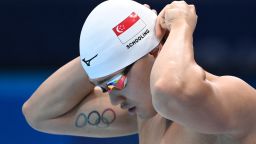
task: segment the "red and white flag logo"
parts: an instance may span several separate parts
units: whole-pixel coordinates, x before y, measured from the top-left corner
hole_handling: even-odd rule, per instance
[[[129,16],[116,26],[112,29],[116,35],[122,43],[126,43],[129,40],[135,36],[141,31],[145,28],[146,25],[135,12],[132,12]]]

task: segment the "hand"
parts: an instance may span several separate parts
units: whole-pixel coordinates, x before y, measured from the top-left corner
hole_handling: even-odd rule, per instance
[[[175,1],[164,7],[164,8],[160,13],[158,16],[156,26],[156,35],[159,37],[163,37],[167,30],[169,31],[172,29],[174,29],[180,27],[187,27],[193,34],[197,21],[197,17],[194,5],[189,5],[184,1]]]

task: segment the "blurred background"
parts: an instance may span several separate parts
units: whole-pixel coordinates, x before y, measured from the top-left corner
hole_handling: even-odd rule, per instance
[[[78,144],[82,143],[97,144],[134,144],[138,143],[138,139],[137,135],[117,138],[103,139],[76,137],[69,136],[51,135],[38,132],[29,127],[21,113],[22,104],[26,101],[40,84],[53,72],[66,63],[79,55],[79,41],[80,31],[86,18],[91,10],[103,0],[77,0],[73,1],[63,0],[1,0],[0,3],[0,94],[0,121],[1,129],[0,133],[1,143],[8,144],[20,143],[29,144],[35,143],[40,144]],[[202,67],[208,71],[218,75],[234,75],[241,78],[256,88],[256,19],[255,15],[256,7],[256,1],[250,0],[221,0],[209,1],[203,0],[193,1],[191,0],[186,2],[195,4],[198,16],[198,22],[194,37],[195,54],[196,60]],[[148,4],[159,12],[165,5],[172,2],[167,0],[136,0],[139,2]]]

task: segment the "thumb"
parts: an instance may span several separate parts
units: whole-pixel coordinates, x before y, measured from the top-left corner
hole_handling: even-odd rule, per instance
[[[165,19],[165,11],[167,8],[167,6],[165,6],[165,7],[159,14],[157,18],[156,23],[155,29],[156,35],[158,38],[162,38],[165,34],[167,29],[166,30]]]
[[[156,31],[156,36],[159,38],[161,38],[165,35],[166,31],[165,27],[165,23],[163,19],[163,18],[158,17],[156,22],[155,33]]]

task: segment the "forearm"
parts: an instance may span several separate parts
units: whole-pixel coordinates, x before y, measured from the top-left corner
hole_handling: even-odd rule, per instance
[[[176,64],[180,66],[184,67],[184,64],[188,64],[189,63],[194,62],[193,40],[193,32],[191,32],[190,28],[184,24],[179,26],[173,27],[173,28],[170,32],[168,37],[158,58],[159,58],[160,62],[166,61],[167,60]],[[171,66],[174,68],[178,68],[176,66],[170,65]]]
[[[88,78],[80,65],[79,57],[70,62],[59,69],[53,74],[45,81],[41,85],[26,102],[23,106],[23,111],[26,116],[34,120],[38,120],[49,119],[57,117],[64,114],[70,110],[89,94],[93,87],[93,85],[89,82]]]
[[[206,89],[207,85],[203,84],[205,80],[206,76],[204,70],[199,67],[196,63],[194,58],[193,43],[193,38],[192,33],[188,27],[182,26],[172,29],[165,43],[154,64],[151,75],[151,85],[152,99],[154,106],[158,113],[165,117],[165,118],[173,120],[191,128],[194,128],[200,131],[203,131],[208,128],[209,125],[220,125],[221,121],[217,119],[220,116],[215,113],[217,111],[211,106],[211,102],[216,101],[213,97],[209,98],[200,94],[201,90]],[[200,122],[200,126],[198,122],[201,119],[205,120],[205,123]],[[210,112],[212,117],[208,116]],[[218,130],[214,129],[215,133]]]
[[[166,83],[172,85],[170,88],[174,87],[172,88],[176,89],[178,87],[187,85],[190,81],[192,84],[192,80],[195,80],[196,76],[201,79],[205,79],[205,75],[202,69],[196,64],[194,59],[193,42],[192,32],[191,31],[188,27],[184,26],[178,26],[180,27],[173,28],[170,33],[165,43],[154,64],[151,75],[151,82],[152,86],[157,83]],[[191,77],[191,74],[195,75],[193,76],[195,77]]]

